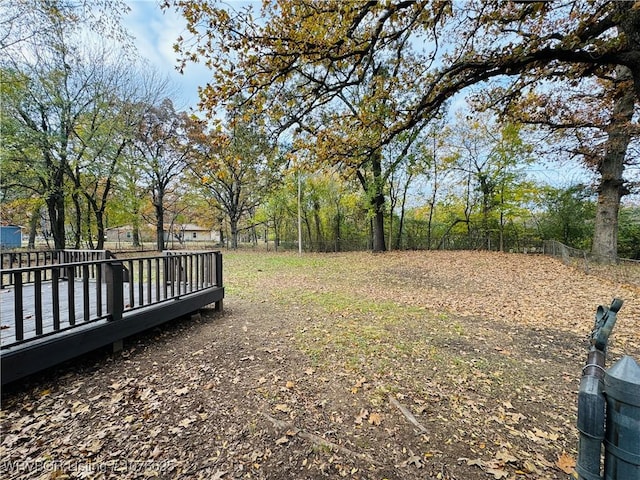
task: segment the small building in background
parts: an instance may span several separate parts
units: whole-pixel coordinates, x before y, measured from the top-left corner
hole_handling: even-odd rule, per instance
[[[170,228],[166,228],[165,233],[165,239],[169,241],[174,240],[182,243],[198,241],[201,242],[219,242],[219,232],[193,224],[173,224]]]
[[[165,225],[164,238],[166,242],[183,244],[192,242],[213,243],[219,242],[219,232],[193,224],[177,224]],[[133,241],[133,227],[129,224],[116,227],[112,227],[105,230],[106,241],[115,243],[119,246],[130,245]],[[140,227],[140,241],[147,242],[156,242],[155,229],[154,225],[145,225]]]
[[[20,248],[22,245],[22,227],[15,225],[8,225],[4,226],[0,226],[0,250],[9,249]]]
[[[132,243],[133,239],[133,227],[129,225],[125,225],[121,226],[108,228],[105,231],[105,240],[109,242],[124,243]]]

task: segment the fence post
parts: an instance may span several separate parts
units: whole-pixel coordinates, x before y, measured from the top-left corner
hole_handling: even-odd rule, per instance
[[[105,263],[106,272],[105,273],[107,300],[107,312],[110,316],[110,320],[116,321],[122,319],[122,316],[124,308],[123,287],[123,264],[119,261]]]

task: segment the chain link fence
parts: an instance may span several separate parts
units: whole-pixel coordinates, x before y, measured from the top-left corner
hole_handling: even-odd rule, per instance
[[[573,248],[563,244],[555,240],[545,240],[543,244],[543,253],[547,255],[562,259],[564,264],[573,266],[582,269],[586,274],[590,274],[605,278],[615,282],[629,284],[640,287],[640,260],[636,260],[621,258],[617,258],[615,262],[611,262],[609,258],[598,256],[586,251]]]

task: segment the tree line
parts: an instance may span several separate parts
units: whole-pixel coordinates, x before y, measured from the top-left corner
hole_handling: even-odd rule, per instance
[[[55,248],[103,247],[107,227],[132,225],[134,245],[140,244],[143,225],[154,224],[156,249],[165,249],[168,223],[196,223],[220,230],[222,240],[235,249],[241,240],[271,242],[277,248],[303,240],[304,248],[325,251],[350,249],[455,248],[518,249],[538,245],[542,239],[553,238],[608,258],[639,255],[638,206],[620,206],[622,197],[636,186],[624,173],[637,164],[635,109],[637,99],[634,33],[640,15],[625,2],[565,3],[464,2],[464,8],[451,2],[321,2],[294,0],[264,3],[259,17],[251,6],[235,9],[216,2],[175,2],[193,36],[178,39],[176,46],[183,68],[194,59],[212,67],[212,80],[201,89],[200,112],[176,110],[168,83],[157,74],[140,71],[134,49],[114,12],[127,11],[121,2],[35,2],[36,8],[24,10],[25,3],[1,2],[6,34],[0,35],[3,109],[0,154],[2,221],[28,225],[31,245],[38,233],[49,235]],[[529,170],[544,157],[584,164],[594,172],[594,185],[547,186],[531,177]],[[471,99],[467,108],[457,115],[449,108],[461,92]],[[94,36],[87,38],[86,26],[93,25]]]

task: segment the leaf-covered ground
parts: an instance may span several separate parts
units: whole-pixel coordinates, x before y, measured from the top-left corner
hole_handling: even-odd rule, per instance
[[[640,360],[640,281],[619,283],[569,267],[549,257],[475,252],[407,252],[378,255],[364,253],[304,255],[264,253],[225,253],[226,297],[222,314],[209,310],[129,340],[121,353],[98,352],[22,382],[3,391],[0,478],[64,478],[309,479],[332,478],[373,479],[569,479],[576,456],[577,436],[575,421],[578,383],[597,306],[620,296],[625,302],[610,342],[608,366],[625,353]]]

